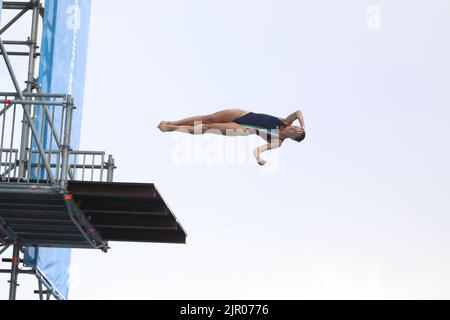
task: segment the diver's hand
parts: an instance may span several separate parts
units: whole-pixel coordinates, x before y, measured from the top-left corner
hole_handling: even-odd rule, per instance
[[[260,166],[265,166],[267,163],[268,162],[263,159],[259,157],[258,159],[257,157],[257,161]]]
[[[254,154],[255,158],[260,166],[265,166],[268,162],[264,160],[261,156],[261,154],[267,151],[275,149],[280,147],[281,144],[268,144],[263,146],[262,146],[254,150]]]
[[[258,130],[257,130],[253,128],[247,128],[246,131],[249,135],[254,135],[258,134]]]

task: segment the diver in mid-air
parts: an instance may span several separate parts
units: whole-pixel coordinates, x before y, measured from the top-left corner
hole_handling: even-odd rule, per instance
[[[264,166],[267,162],[261,157],[261,153],[281,147],[286,139],[291,139],[301,143],[306,138],[304,117],[301,111],[295,112],[286,118],[279,118],[271,115],[255,113],[240,109],[227,109],[213,114],[202,116],[197,116],[177,121],[162,121],[158,127],[162,132],[171,132],[176,131],[194,134],[199,134],[212,133],[230,136],[247,136],[253,134],[257,134],[269,143],[256,149],[254,153],[257,163]],[[300,126],[293,125],[298,119]]]

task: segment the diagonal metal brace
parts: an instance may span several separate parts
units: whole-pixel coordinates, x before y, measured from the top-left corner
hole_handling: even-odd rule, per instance
[[[5,220],[1,217],[0,218],[0,236],[4,236],[8,239],[4,239],[8,242],[16,242],[17,240],[17,236],[13,230],[8,226]]]
[[[56,180],[49,163],[46,157],[45,151],[42,144],[41,144],[39,135],[37,130],[32,121],[30,113],[27,109],[25,104],[23,104],[23,110],[29,126],[31,130],[40,154],[42,158],[45,167],[49,178],[52,184],[56,184]],[[9,72],[15,88],[18,95],[21,101],[26,100],[21,90],[16,77],[13,70],[11,63],[5,49],[3,41],[0,36],[0,51],[1,51]]]
[[[98,232],[73,199],[73,196],[69,193],[65,193],[64,197],[65,201],[70,217],[72,221],[76,226],[82,234],[91,247],[95,249],[100,249],[106,253],[109,249],[107,241],[104,240]]]

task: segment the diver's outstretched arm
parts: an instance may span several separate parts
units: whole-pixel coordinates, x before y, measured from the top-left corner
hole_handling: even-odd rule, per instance
[[[281,147],[282,143],[282,141],[280,140],[276,140],[272,142],[272,143],[264,145],[254,150],[254,155],[259,165],[263,166],[267,164],[267,160],[266,162],[261,156],[262,153],[272,150],[274,150]]]

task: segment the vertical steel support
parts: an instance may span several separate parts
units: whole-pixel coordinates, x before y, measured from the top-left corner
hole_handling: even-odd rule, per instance
[[[113,182],[114,178],[115,161],[112,155],[109,155],[107,165],[107,182]]]
[[[69,165],[70,150],[71,138],[72,120],[74,105],[73,97],[69,95],[67,99],[66,113],[65,117],[64,130],[64,135],[62,149],[62,165],[61,172],[60,185],[62,188],[66,188],[67,181],[68,177]]]
[[[19,245],[15,244],[13,248],[13,255],[11,263],[12,264],[11,273],[10,287],[9,300],[16,300],[16,294],[18,285],[17,281],[18,281],[19,268],[20,258],[20,249]]]
[[[44,300],[43,289],[42,281],[39,278],[38,280],[38,284],[39,298],[41,301]]]
[[[25,90],[26,93],[31,93],[33,90],[33,84],[35,80],[36,57],[38,36],[39,22],[40,1],[36,0],[33,4],[31,35],[28,40],[30,44],[29,47],[28,75],[27,80],[27,86]],[[21,144],[19,156],[19,178],[25,179],[27,174],[26,172],[27,150],[28,143],[30,136],[30,129],[27,117],[24,111],[22,126]],[[24,107],[28,113],[31,113],[31,106],[25,105]],[[33,159],[29,159],[30,162]]]

